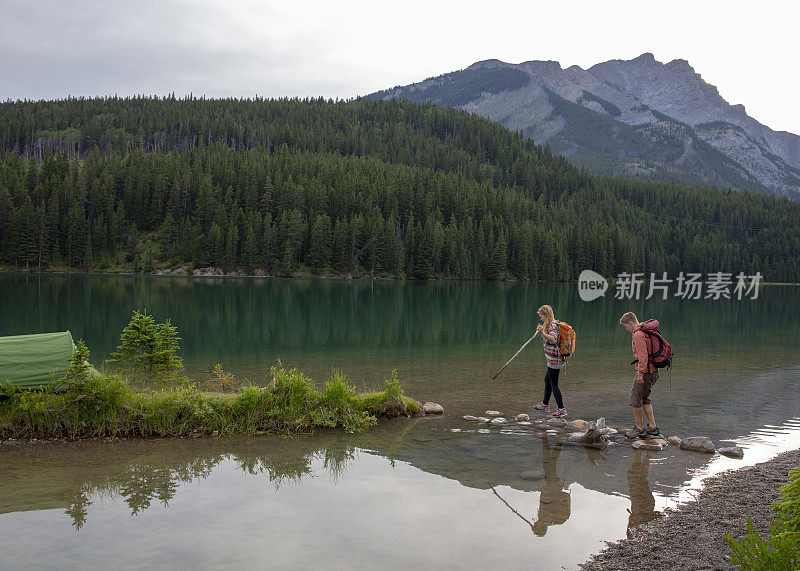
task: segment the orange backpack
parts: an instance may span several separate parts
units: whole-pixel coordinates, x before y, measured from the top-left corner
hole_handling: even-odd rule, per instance
[[[558,321],[557,323],[559,330],[558,344],[559,348],[559,353],[561,357],[568,357],[574,354],[576,345],[576,335],[574,330],[570,325],[565,322]]]

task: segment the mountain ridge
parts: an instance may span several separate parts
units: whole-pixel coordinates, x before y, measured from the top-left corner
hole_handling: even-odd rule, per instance
[[[783,195],[800,200],[800,136],[784,131],[775,131],[747,115],[744,105],[728,103],[684,58],[661,64],[649,51],[631,60],[612,59],[584,69],[575,65],[563,69],[560,62],[532,60],[513,65],[497,59],[480,60],[461,70],[371,94],[370,98],[382,99],[403,98],[462,108],[523,132],[528,137],[596,173],[666,180]]]

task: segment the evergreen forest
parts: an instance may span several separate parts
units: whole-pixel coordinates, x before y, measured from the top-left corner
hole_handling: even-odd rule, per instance
[[[518,133],[462,110],[406,101],[298,99],[218,99],[139,97],[0,102],[0,263],[5,269],[123,271],[148,272],[206,268],[266,275],[338,275],[416,278],[574,280],[586,268],[611,277],[623,272],[725,272],[761,273],[770,282],[800,281],[800,204],[783,198],[721,189],[591,175]]]

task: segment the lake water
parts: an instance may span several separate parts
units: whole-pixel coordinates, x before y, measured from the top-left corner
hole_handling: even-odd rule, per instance
[[[615,300],[611,295],[589,303],[579,300],[576,284],[539,284],[137,277],[127,276],[0,274],[0,336],[70,329],[75,339],[85,339],[97,364],[114,349],[133,309],[143,309],[178,326],[186,373],[203,379],[217,362],[239,378],[263,383],[276,359],[322,382],[334,369],[344,371],[358,388],[378,387],[394,368],[410,397],[442,403],[444,416],[384,422],[363,434],[318,433],[312,436],[155,441],[82,442],[67,444],[0,445],[0,568],[155,567],[393,567],[442,565],[452,567],[574,568],[609,541],[621,539],[674,503],[690,499],[705,475],[767,459],[780,451],[800,447],[800,287],[762,287],[757,300]],[[602,417],[619,429],[632,425],[627,396],[631,380],[630,336],[617,323],[624,310],[658,319],[676,354],[674,369],[661,375],[653,396],[658,424],[667,435],[707,435],[718,445],[737,443],[746,448],[744,461],[688,454],[671,447],[659,453],[641,453],[623,445],[600,451],[555,446],[551,437],[520,427],[482,431],[460,417],[493,409],[514,416],[541,398],[544,368],[541,343],[534,341],[493,383],[488,380],[535,331],[537,307],[546,302],[577,330],[578,350],[560,380],[570,418]]]

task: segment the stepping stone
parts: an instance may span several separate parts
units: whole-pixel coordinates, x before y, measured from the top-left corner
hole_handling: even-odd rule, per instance
[[[523,414],[518,414],[515,418],[516,422],[529,421],[531,417],[527,414],[521,413]]]
[[[546,421],[546,424],[551,427],[558,428],[563,428],[567,423],[567,421],[562,418],[553,418]]]
[[[484,413],[488,416],[500,416],[502,413],[498,411],[490,410],[488,410]]]
[[[531,426],[534,424],[528,421],[517,421],[517,424],[523,426]]]
[[[478,429],[477,432],[481,434],[491,433],[490,432],[492,431],[488,429]]]
[[[721,454],[733,458],[739,459],[743,458],[743,448],[736,446],[731,447],[722,447],[717,450]]]
[[[478,417],[477,419],[476,417],[476,422],[480,424],[485,424],[490,422],[490,419],[483,417]]]
[[[462,418],[465,420],[470,421],[474,421],[478,420],[478,418],[474,416],[470,415],[464,415]]]
[[[641,440],[635,440],[630,444],[634,449],[641,450],[646,450],[659,451],[663,449],[663,447],[661,444],[649,442]]]
[[[501,417],[498,417],[491,420],[491,424],[498,425],[503,425],[509,422],[505,418]]]
[[[712,454],[716,451],[713,442],[708,437],[700,436],[682,439],[679,447],[683,450]]]
[[[670,444],[675,445],[680,447],[682,441],[680,437],[676,436],[671,436],[667,438],[667,440]]]

